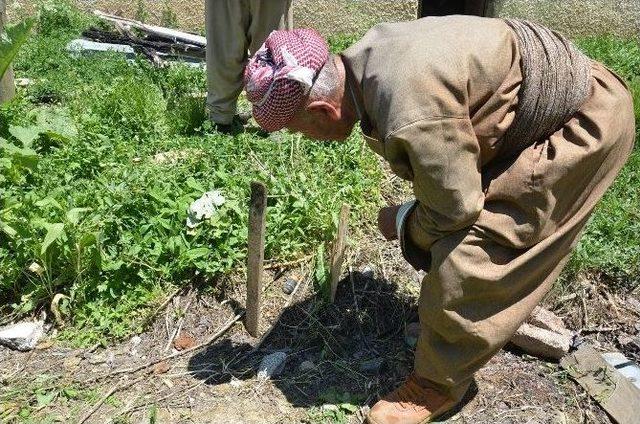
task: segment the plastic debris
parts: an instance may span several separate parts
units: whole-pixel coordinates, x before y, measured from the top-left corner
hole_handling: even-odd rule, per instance
[[[204,193],[200,198],[196,200],[189,206],[186,224],[188,228],[192,229],[200,225],[203,221],[212,217],[220,206],[222,206],[226,201],[221,192],[216,190],[217,191],[209,191]]]
[[[258,369],[258,380],[264,380],[269,379],[276,376],[282,372],[287,357],[287,353],[281,352],[276,352],[263,357]]]
[[[96,42],[82,39],[74,39],[67,45],[67,49],[73,56],[77,57],[87,53],[104,52],[113,52],[125,54],[130,59],[135,59],[136,54],[134,50],[131,46],[120,44],[112,44]]]
[[[4,345],[12,349],[20,351],[29,351],[35,348],[38,342],[44,333],[44,321],[36,321],[34,322],[23,322],[6,326],[0,329],[0,344]]]
[[[636,387],[640,389],[640,368],[637,364],[630,360],[623,354],[619,352],[611,352],[602,354],[603,359],[617,370],[617,371],[632,382]]]

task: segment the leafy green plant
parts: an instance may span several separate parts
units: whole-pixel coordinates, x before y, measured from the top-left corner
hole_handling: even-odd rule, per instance
[[[0,78],[2,78],[10,65],[27,39],[36,19],[33,18],[28,18],[23,21],[14,25],[8,26],[5,28],[4,32],[0,32]]]

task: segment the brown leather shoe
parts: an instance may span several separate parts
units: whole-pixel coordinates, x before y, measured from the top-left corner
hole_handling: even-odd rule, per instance
[[[422,424],[430,422],[439,416],[454,408],[458,402],[449,396],[439,391],[431,384],[412,373],[403,384],[380,400],[372,407],[368,415],[367,419],[370,424]]]

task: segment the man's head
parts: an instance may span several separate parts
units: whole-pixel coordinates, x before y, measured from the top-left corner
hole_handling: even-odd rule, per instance
[[[301,132],[312,138],[332,140],[343,140],[350,134],[356,119],[351,102],[345,94],[345,68],[339,56],[329,55],[327,45],[323,38],[313,30],[300,29],[291,31],[274,31],[267,39],[264,45],[249,62],[245,71],[245,85],[248,97],[253,104],[253,114],[259,125],[268,131],[274,131],[286,127],[292,130]]]

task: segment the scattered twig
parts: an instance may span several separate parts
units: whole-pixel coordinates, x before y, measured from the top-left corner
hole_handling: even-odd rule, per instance
[[[130,382],[112,387],[107,393],[107,394],[100,399],[88,413],[84,415],[84,417],[77,424],[82,424],[86,422],[104,403],[107,399],[115,393],[119,391],[129,387],[138,382],[142,380],[145,377],[139,377],[139,378]]]
[[[266,263],[264,267],[265,270],[280,269],[288,268],[301,263],[305,262],[314,256],[311,254],[298,259],[285,262],[280,262]]]
[[[175,329],[172,335],[168,339],[167,345],[165,347],[164,351],[166,352],[169,348],[173,342],[174,339],[179,335],[183,325],[185,317],[192,302],[193,298],[192,296],[187,303],[185,307],[184,311],[182,315],[179,319]]]
[[[301,281],[298,281],[296,285],[289,298],[283,307],[280,313],[274,322],[274,325],[271,325],[269,329],[263,334],[258,342],[252,350],[252,351],[256,351],[260,348],[263,343],[275,328],[275,324],[279,322],[280,318],[285,311],[291,304],[296,295],[301,284]],[[312,278],[306,277],[306,286]]]
[[[577,293],[572,293],[561,297],[557,299],[557,303],[560,304],[567,302],[567,301],[575,299],[577,297]]]
[[[199,349],[208,345],[220,337],[234,325],[238,321],[243,317],[245,312],[243,311],[237,315],[226,324],[217,332],[204,342],[192,347],[163,357],[157,358],[144,364],[131,368],[116,370],[102,376],[98,376],[87,381],[88,382],[97,381],[108,377],[126,373],[134,373],[152,366],[160,362],[176,358]]]
[[[158,308],[156,308],[154,312],[146,318],[146,322],[149,322],[153,320],[173,299],[179,292],[183,290],[183,287],[179,287],[172,292]]]

